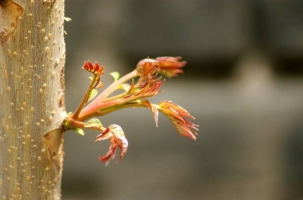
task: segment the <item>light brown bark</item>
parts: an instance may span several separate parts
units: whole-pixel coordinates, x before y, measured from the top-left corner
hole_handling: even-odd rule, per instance
[[[65,60],[64,25],[64,0],[0,0],[0,107],[0,199],[23,199],[36,200],[61,199],[60,190],[63,156],[62,148],[63,132],[61,124],[66,114],[64,102],[64,66]]]

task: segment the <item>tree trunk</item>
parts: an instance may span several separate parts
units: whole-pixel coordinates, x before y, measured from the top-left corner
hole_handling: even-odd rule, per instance
[[[61,125],[66,115],[64,101],[64,66],[65,60],[64,25],[64,0],[0,0],[0,106],[0,199],[23,199],[36,200],[61,199],[60,191],[63,156],[62,148],[63,132]]]

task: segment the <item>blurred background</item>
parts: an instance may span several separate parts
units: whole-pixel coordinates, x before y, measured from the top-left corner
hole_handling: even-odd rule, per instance
[[[169,121],[164,116],[160,116],[158,129],[155,126],[151,112],[147,109],[130,109],[122,110],[101,118],[104,127],[115,123],[123,127],[129,141],[129,149],[124,159],[117,165],[114,160],[107,167],[96,158],[101,155],[105,155],[109,145],[109,141],[93,142],[98,132],[86,132],[85,138],[69,130],[65,135],[65,160],[62,187],[64,200],[96,199],[109,200],[154,200],[202,200],[303,200],[303,4],[302,0],[165,0],[159,1],[143,0],[125,0],[121,1],[99,0],[66,0],[66,16],[73,19],[64,26],[67,32],[66,93],[67,111],[74,111],[89,83],[88,73],[81,69],[84,60],[97,61],[105,66],[105,73],[102,78],[105,87],[113,80],[108,74],[113,71],[119,71],[121,75],[131,71],[139,60],[147,57],[168,56],[182,56],[188,63],[184,69],[185,73],[176,78],[168,79],[162,89],[164,93],[150,99],[155,104],[164,99],[172,100],[188,110],[196,118],[195,123],[200,125],[199,137],[195,142],[179,135]]]

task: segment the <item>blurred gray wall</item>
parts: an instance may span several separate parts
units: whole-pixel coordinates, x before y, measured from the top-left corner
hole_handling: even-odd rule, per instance
[[[89,83],[88,74],[81,69],[84,60],[97,61],[105,66],[105,73],[102,78],[105,87],[113,80],[107,75],[112,71],[118,71],[123,74],[131,70],[139,59],[166,55],[175,56],[182,56],[189,64],[184,68],[185,74],[173,79],[168,79],[162,89],[164,93],[150,100],[156,104],[163,99],[170,99],[190,111],[196,118],[194,122],[200,125],[198,140],[194,142],[179,136],[167,119],[161,115],[159,122],[159,129],[155,127],[151,113],[146,109],[130,109],[117,112],[101,118],[102,123],[106,126],[115,123],[122,126],[129,141],[129,150],[124,159],[118,164],[111,163],[106,167],[96,159],[107,152],[109,142],[93,142],[97,132],[87,132],[85,138],[69,130],[65,135],[65,156],[63,184],[63,199],[117,199],[198,200],[202,199],[215,200],[303,200],[303,2],[299,0],[227,0],[164,0],[160,1],[142,0],[107,1],[102,0],[66,0],[66,16],[73,19],[65,24],[67,49],[66,77],[67,111],[74,111]]]

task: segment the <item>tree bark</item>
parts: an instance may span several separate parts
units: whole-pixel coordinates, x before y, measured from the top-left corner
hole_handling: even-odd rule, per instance
[[[64,24],[64,0],[0,0],[0,106],[0,199],[17,199],[42,200],[54,199],[58,200],[61,198],[60,191],[63,157],[62,147],[63,137],[63,132],[61,125],[66,115],[64,101],[64,65],[65,61]]]

